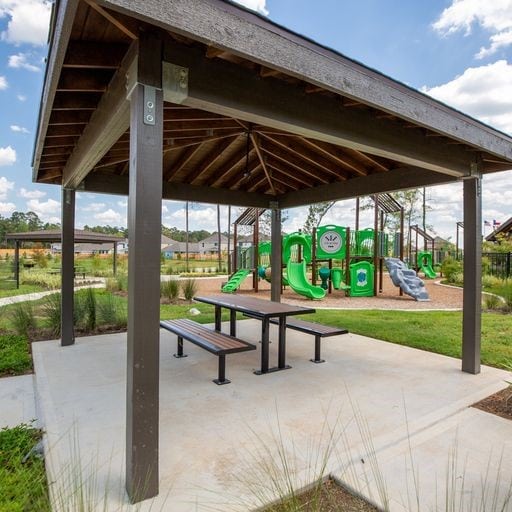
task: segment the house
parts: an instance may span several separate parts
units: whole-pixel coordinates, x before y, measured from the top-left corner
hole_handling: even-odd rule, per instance
[[[207,255],[218,254],[219,250],[218,246],[218,242],[219,242],[217,233],[213,233],[213,234],[206,238],[198,242],[200,255]],[[228,239],[225,235],[221,234],[220,239],[220,252],[226,252],[228,248]]]
[[[487,241],[494,242],[498,242],[502,239],[510,239],[512,236],[512,216],[509,219],[502,223],[491,233],[484,239]]]
[[[163,248],[162,249],[162,253],[165,259],[175,259],[186,258],[187,251],[186,242],[182,242],[172,241],[173,242]],[[194,259],[200,255],[199,244],[196,242],[189,242],[188,247],[188,251],[189,259]]]

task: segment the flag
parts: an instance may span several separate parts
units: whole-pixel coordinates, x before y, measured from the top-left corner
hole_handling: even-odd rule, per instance
[[[501,222],[497,221],[498,220],[493,220],[493,227],[495,228],[501,225]]]
[[[491,224],[489,221],[485,220],[484,221],[484,226],[489,226],[490,228]]]

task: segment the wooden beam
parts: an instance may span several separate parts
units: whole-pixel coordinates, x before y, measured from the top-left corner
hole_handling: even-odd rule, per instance
[[[271,178],[270,173],[267,168],[266,163],[261,150],[259,140],[256,134],[250,132],[250,138],[259,160],[272,192],[275,195],[276,192]]]
[[[211,178],[205,185],[207,185],[215,187],[220,186],[230,178],[233,173],[238,171],[240,166],[244,165],[246,160],[246,149],[245,147],[234,154],[223,166],[223,172],[213,176]],[[255,151],[254,147],[250,147],[249,152],[249,160]]]
[[[100,7],[97,3],[90,0],[85,0],[86,3],[111,23],[132,40],[136,40],[138,38],[137,34],[120,21],[114,16],[109,12],[102,7]]]
[[[164,181],[163,186],[163,199],[181,201],[192,200],[203,203],[217,204],[238,206],[267,208],[270,201],[275,200],[274,196],[262,194],[256,194],[250,193],[240,190],[233,190],[214,188],[207,186],[193,186],[188,184],[175,182],[168,183]],[[127,176],[119,176],[110,174],[90,173],[81,184],[80,191],[98,193],[127,196],[129,184]]]
[[[164,181],[168,181],[176,175],[180,173],[181,171],[196,154],[201,148],[200,144],[196,146],[192,146],[187,148],[182,154],[168,169],[164,170]]]
[[[107,91],[101,99],[97,109],[92,116],[65,167],[63,173],[63,186],[71,188],[76,188],[88,173],[126,131],[129,127],[129,103],[126,97],[126,75],[134,62],[137,54],[137,44],[133,43],[126,55],[121,66],[110,83]]]
[[[82,41],[71,41],[68,46],[65,59],[63,66],[65,68],[93,68],[117,69],[119,66],[128,48],[129,45],[109,42],[107,50],[104,42]]]
[[[226,132],[222,132],[211,136],[201,137],[192,137],[182,138],[178,136],[174,138],[167,138],[165,141],[166,147],[164,147],[164,152],[168,151],[172,151],[176,149],[210,142],[243,134],[243,132],[235,131],[230,131]]]
[[[101,93],[95,92],[85,92],[80,94],[65,92],[59,92],[56,96],[53,105],[53,111],[60,110],[93,110],[97,107],[98,103],[101,98]]]
[[[67,110],[58,110],[53,112],[51,116],[49,121],[49,125],[64,125],[83,124],[87,124],[91,116],[91,110],[79,110],[75,111]]]
[[[255,171],[261,167],[260,161],[255,152],[253,147],[253,152],[249,154],[249,162],[247,168],[245,168],[245,163],[243,166],[235,168],[239,171],[234,173],[223,182],[222,187],[229,189],[235,189],[240,188],[241,184],[246,184],[247,180]]]
[[[459,177],[467,174],[471,157],[463,149],[451,148],[418,132],[405,129],[398,123],[384,119],[378,120],[372,113],[362,109],[348,109],[341,113],[336,99],[323,95],[305,95],[299,87],[271,78],[263,80],[252,71],[219,59],[207,59],[194,48],[188,48],[169,42],[165,48],[165,60],[189,70],[186,90],[181,87],[172,71],[172,66],[164,62],[164,93],[167,101],[172,101],[193,107],[215,112],[222,115],[291,132],[301,136],[324,141],[399,161],[407,165],[420,167]],[[183,91],[178,96],[172,91]]]
[[[282,74],[281,71],[273,69],[268,68],[264,66],[260,66],[260,76],[264,78],[271,77],[273,77],[277,75]]]
[[[419,168],[403,167],[384,173],[377,173],[367,176],[355,178],[342,182],[328,184],[285,194],[279,201],[282,208],[291,208],[324,201],[349,199],[355,197],[431,185],[455,182],[457,178]]]
[[[109,69],[98,69],[92,74],[90,70],[84,69],[63,68],[57,88],[57,91],[70,92],[104,92],[106,89],[112,77],[113,71]]]
[[[48,125],[47,136],[46,134],[47,139],[55,138],[69,137],[80,137],[83,131],[84,126],[80,125]]]

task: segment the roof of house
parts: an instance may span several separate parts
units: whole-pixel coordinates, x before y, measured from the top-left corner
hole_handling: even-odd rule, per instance
[[[509,235],[512,231],[512,217],[510,217],[485,238],[488,241],[493,241],[493,242],[498,240],[498,235]]]
[[[61,242],[62,237],[62,233],[60,229],[55,230],[43,230],[15,233],[6,233],[6,240],[22,241],[43,242],[51,243],[52,242]],[[74,239],[76,243],[103,243],[124,242],[125,238],[122,237],[95,232],[76,229]]]
[[[183,253],[187,252],[186,242],[179,242],[175,241],[162,249],[162,252],[178,252]],[[189,254],[198,253],[199,249],[198,243],[193,242],[189,242],[188,246],[188,250]]]

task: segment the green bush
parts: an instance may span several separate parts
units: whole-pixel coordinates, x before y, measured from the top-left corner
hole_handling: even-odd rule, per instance
[[[485,257],[482,257],[481,262],[482,271],[482,275],[488,275],[490,272],[491,268],[491,264],[489,258]]]
[[[29,271],[24,271],[20,273],[20,284],[35,285],[40,286],[49,290],[60,288],[61,279],[60,274],[51,274],[47,271],[43,270],[33,270]]]
[[[179,281],[175,279],[171,279],[166,281],[161,282],[161,296],[166,298],[172,302],[174,302],[178,299],[179,295],[180,288]]]
[[[48,492],[44,461],[34,449],[37,444],[41,439],[42,435],[41,431],[28,424],[22,424],[12,428],[5,428],[0,431],[0,510],[8,512],[23,512],[28,511],[49,512],[51,509]]]
[[[190,301],[193,299],[197,292],[197,284],[195,279],[187,279],[182,282],[182,288],[184,296],[186,300]]]
[[[52,335],[56,338],[60,337],[61,331],[61,293],[55,293],[47,296],[43,298],[42,308],[42,312],[44,317],[46,326],[50,329]]]
[[[31,302],[21,302],[19,303],[15,303],[9,311],[9,319],[16,334],[28,337],[30,332],[36,328],[36,320],[32,304]]]
[[[484,305],[485,309],[489,310],[494,311],[501,309],[503,304],[499,297],[497,295],[491,294],[485,294],[484,297]]]
[[[504,281],[501,279],[495,276],[489,275],[483,275],[482,278],[482,286],[485,288],[495,288],[504,285]]]
[[[28,340],[25,336],[15,335],[2,335],[0,338],[0,375],[14,375],[21,374],[30,369],[32,366],[29,350]]]
[[[444,275],[447,281],[451,283],[455,283],[454,278],[455,274],[460,274],[462,271],[462,265],[460,261],[455,260],[451,258],[446,258],[443,262],[441,267],[443,275]]]
[[[74,310],[74,325],[86,332],[94,331],[97,325],[96,308],[96,295],[94,289],[88,288],[75,293]]]
[[[126,327],[127,323],[127,315],[118,298],[110,293],[100,295],[96,298],[97,302],[97,321],[98,325],[120,329]]]

